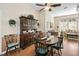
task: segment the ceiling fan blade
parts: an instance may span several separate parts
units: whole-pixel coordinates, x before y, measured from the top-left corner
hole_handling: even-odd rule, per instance
[[[35,4],[38,6],[43,6],[45,5],[39,4]]]
[[[55,4],[51,5],[51,7],[57,7],[62,5],[60,4]]]
[[[38,11],[41,11],[45,8],[43,8]]]

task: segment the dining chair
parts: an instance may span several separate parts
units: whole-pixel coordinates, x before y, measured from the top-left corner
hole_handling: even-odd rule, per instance
[[[52,50],[55,49],[56,51],[55,52],[56,54],[61,55],[62,55],[62,53],[61,49],[63,49],[63,37],[58,37],[58,42],[54,44],[51,46]],[[56,52],[57,50],[57,53]]]
[[[17,35],[12,35],[14,34],[10,35],[5,35],[4,38],[5,36],[6,46],[7,50],[6,48],[6,53],[8,56],[8,51],[15,49],[15,51],[18,45],[19,45],[17,41]]]
[[[48,53],[48,49],[46,45],[41,43],[37,40],[36,39],[35,48],[36,56],[46,56]]]

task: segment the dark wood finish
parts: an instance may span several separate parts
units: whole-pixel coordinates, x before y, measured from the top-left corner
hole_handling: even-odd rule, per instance
[[[33,40],[32,41],[33,37],[33,33],[30,33],[27,31],[32,30],[36,29],[36,28],[35,24],[36,26],[36,20],[34,19],[28,18],[24,16],[21,16],[20,19],[20,47],[23,48],[29,45],[30,43],[31,45],[31,43]]]

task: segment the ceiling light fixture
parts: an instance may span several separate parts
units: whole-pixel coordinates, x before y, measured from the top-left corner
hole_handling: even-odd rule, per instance
[[[48,10],[51,8],[47,6],[46,7],[45,5],[45,9]]]

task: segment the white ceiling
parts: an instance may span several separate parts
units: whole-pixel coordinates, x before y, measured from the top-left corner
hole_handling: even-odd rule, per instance
[[[11,4],[7,3],[2,3],[1,5],[0,3],[0,7],[4,7],[8,5],[9,8],[10,4],[12,6],[21,5],[19,6],[23,5],[21,6],[30,5],[36,10],[39,10],[44,7],[40,6],[36,6],[36,3],[12,3],[14,4],[10,3]],[[57,9],[55,8],[62,9],[67,8],[65,9],[73,7],[74,9],[79,3],[61,3],[62,5],[58,7],[52,8],[53,9]],[[45,4],[43,3],[38,3],[41,4]],[[54,4],[56,3],[51,3]]]
[[[53,9],[57,9],[55,8],[60,9],[65,9],[73,7],[74,8],[79,4],[77,3],[61,3],[62,5],[58,7],[52,8]],[[42,6],[36,6],[34,2],[32,5],[34,8],[34,9],[39,10],[43,8]],[[38,3],[41,4],[45,4],[43,3]],[[53,3],[52,2],[52,4],[53,4]]]

